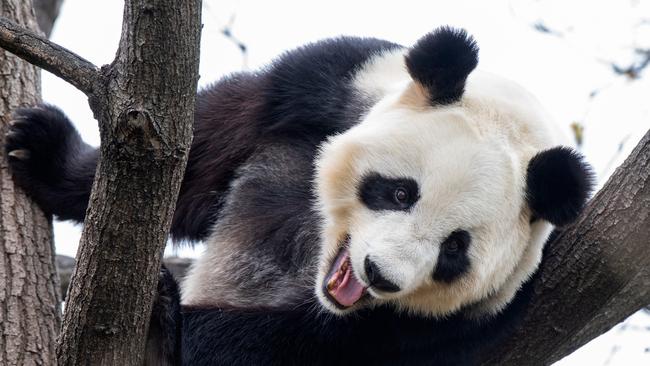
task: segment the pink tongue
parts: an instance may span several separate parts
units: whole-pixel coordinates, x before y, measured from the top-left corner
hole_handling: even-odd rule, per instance
[[[327,288],[330,295],[341,305],[345,307],[351,306],[363,296],[365,288],[356,278],[352,272],[352,267],[349,261],[349,254],[347,250],[343,250],[336,259],[330,272],[330,276],[326,279],[328,284]]]

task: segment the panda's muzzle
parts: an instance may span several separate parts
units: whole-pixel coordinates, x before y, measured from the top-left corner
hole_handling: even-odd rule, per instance
[[[370,286],[373,290],[377,290],[383,292],[392,293],[399,292],[400,288],[399,286],[382,275],[382,273],[378,265],[367,256],[364,261],[364,269]]]

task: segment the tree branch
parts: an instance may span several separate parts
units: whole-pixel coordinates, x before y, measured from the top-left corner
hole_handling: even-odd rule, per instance
[[[548,365],[564,357],[650,303],[650,253],[648,239],[650,235],[650,130],[594,198],[574,225],[566,229],[548,246],[544,261],[534,281],[534,297],[523,322],[516,332],[498,349],[485,356],[490,357],[483,365]]]
[[[56,75],[74,86],[89,96],[93,94],[94,88],[100,76],[98,68],[90,62],[70,51],[12,22],[4,17],[0,17],[0,47],[33,64]]]

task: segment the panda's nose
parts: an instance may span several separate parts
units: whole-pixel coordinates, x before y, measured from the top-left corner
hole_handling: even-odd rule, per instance
[[[400,291],[400,287],[383,276],[378,266],[367,256],[364,261],[364,267],[366,274],[370,287],[383,292],[391,292],[391,293]]]

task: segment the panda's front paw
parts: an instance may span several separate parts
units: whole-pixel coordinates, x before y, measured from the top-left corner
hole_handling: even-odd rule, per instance
[[[79,135],[70,121],[59,109],[48,105],[40,105],[36,107],[21,109],[16,111],[7,133],[5,147],[10,167],[15,181],[30,194],[38,196],[38,191],[57,184],[64,177],[66,165],[66,159],[80,152],[84,145]]]

